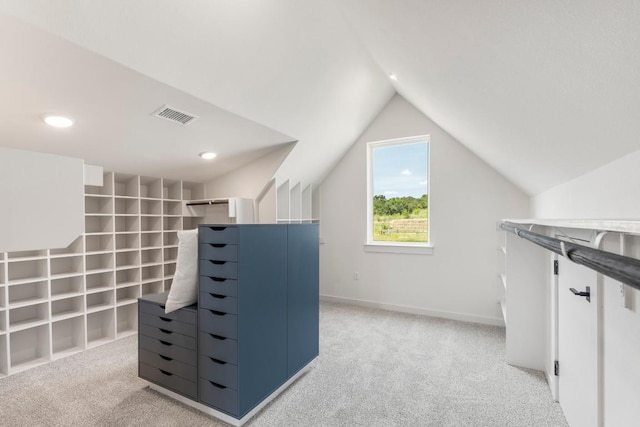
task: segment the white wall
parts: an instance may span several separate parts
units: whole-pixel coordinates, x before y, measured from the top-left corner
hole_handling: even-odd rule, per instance
[[[582,176],[546,191],[532,198],[532,210],[535,218],[566,219],[637,219],[640,215],[640,154],[640,150],[605,165]]]
[[[532,211],[536,218],[582,219],[640,219],[640,151],[636,151],[573,180],[555,187],[532,198]],[[640,292],[631,289],[629,299],[633,301],[631,311],[622,306],[618,282],[606,277],[603,282],[603,308],[604,410],[605,425],[626,426],[635,425],[640,415],[640,408],[637,404],[637,398],[640,394],[640,368],[637,363],[640,356]],[[640,259],[640,237],[635,237],[631,246],[629,255]]]
[[[322,295],[344,300],[356,300],[388,308],[481,322],[498,324],[502,322],[497,299],[496,258],[496,221],[502,218],[529,215],[529,197],[518,189],[397,94],[329,174],[321,185],[321,234],[325,242],[320,251],[320,290]],[[413,136],[430,134],[430,157],[431,161],[430,188],[431,240],[435,247],[433,255],[396,254],[364,252],[363,245],[366,240],[366,142]],[[353,280],[356,270],[360,280]]]

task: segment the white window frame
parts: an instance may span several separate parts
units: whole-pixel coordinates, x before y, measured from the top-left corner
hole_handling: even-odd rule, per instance
[[[414,254],[433,254],[433,240],[431,234],[431,181],[430,177],[431,173],[431,144],[429,135],[418,136],[377,141],[367,143],[367,155],[367,213],[366,232],[367,240],[364,246],[365,252],[380,252]],[[380,146],[405,144],[425,141],[427,145],[427,191],[429,203],[427,222],[427,234],[429,241],[425,243],[421,242],[385,242],[373,240],[373,178],[372,174],[373,170],[372,160],[373,149]]]

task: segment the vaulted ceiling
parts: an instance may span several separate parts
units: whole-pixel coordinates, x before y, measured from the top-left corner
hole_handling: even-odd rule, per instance
[[[305,182],[318,182],[397,91],[498,171],[530,194],[536,194],[640,148],[640,109],[640,5],[634,0],[531,1],[527,2],[410,0],[334,0],[319,2],[292,0],[197,0],[180,2],[163,0],[113,0],[106,2],[75,0],[0,0],[1,11],[116,63],[187,97],[204,109],[232,115],[257,132],[255,151],[293,140],[299,141],[277,174]],[[216,127],[206,127],[210,140],[217,141]],[[392,85],[387,76],[391,71],[399,77]],[[20,47],[20,39],[10,40]]]

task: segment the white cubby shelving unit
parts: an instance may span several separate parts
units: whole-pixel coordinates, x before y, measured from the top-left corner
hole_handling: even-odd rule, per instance
[[[170,287],[176,266],[179,230],[196,228],[203,219],[184,208],[186,201],[204,199],[204,184],[110,172],[104,172],[104,186],[85,186],[85,232],[66,248],[4,253],[0,252],[0,377],[13,374],[111,341],[137,333],[137,297],[164,291]]]

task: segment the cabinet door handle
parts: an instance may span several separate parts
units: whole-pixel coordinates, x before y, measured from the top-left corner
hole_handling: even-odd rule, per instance
[[[168,372],[161,369],[160,368],[160,372],[165,375],[168,376],[173,376],[173,374]]]
[[[590,286],[586,286],[586,290],[584,292],[578,291],[574,288],[571,288],[569,289],[574,295],[582,297],[586,297],[586,299],[589,303],[590,301]]]

